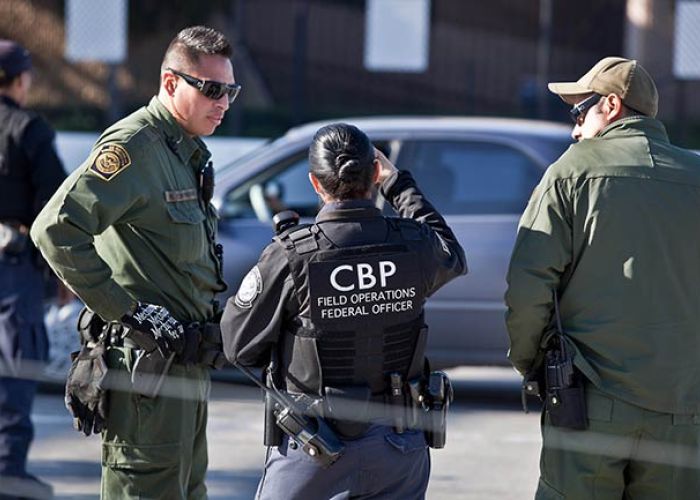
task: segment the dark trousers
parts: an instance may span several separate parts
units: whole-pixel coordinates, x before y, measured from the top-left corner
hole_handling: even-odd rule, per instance
[[[325,469],[299,448],[290,447],[286,435],[279,447],[269,448],[264,472],[258,488],[257,500],[292,500],[300,499],[328,500],[367,499],[380,500],[421,500],[425,498],[430,472],[430,460],[429,453],[422,431],[408,431],[401,434],[395,434],[390,426],[374,425],[360,439],[344,441],[345,451],[338,461]]]
[[[36,383],[32,381],[5,377],[1,377],[0,382],[0,476],[26,476],[26,463],[29,447],[34,435],[30,414],[33,400],[36,390]]]
[[[700,415],[687,415],[660,413],[633,405],[604,393],[589,384],[586,388],[587,413],[589,426],[586,430],[571,430],[552,426],[546,416],[543,423],[543,445],[540,464],[541,475],[536,495],[536,500],[575,499],[618,500],[654,500],[658,499],[693,500],[700,498]]]
[[[48,343],[43,322],[43,284],[41,274],[33,263],[30,251],[20,255],[10,256],[0,253],[0,476],[25,476],[27,455],[34,434],[30,415],[37,384],[32,378],[48,356]]]

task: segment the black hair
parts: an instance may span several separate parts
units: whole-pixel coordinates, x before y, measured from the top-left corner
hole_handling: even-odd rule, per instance
[[[6,77],[0,78],[0,89],[4,90],[10,88],[8,87],[12,86],[15,81],[16,80],[20,78],[22,73],[20,73],[15,75],[8,78]]]
[[[228,58],[232,57],[232,47],[224,35],[220,32],[212,28],[204,26],[193,26],[181,30],[171,42],[166,51],[161,66],[161,71],[165,71],[169,67],[180,70],[189,70],[198,65],[200,55],[216,55]]]
[[[322,127],[316,132],[309,150],[309,164],[310,172],[316,177],[326,193],[337,201],[364,198],[370,190],[373,180],[375,155],[373,146],[366,134],[356,127],[345,123],[337,123]]]

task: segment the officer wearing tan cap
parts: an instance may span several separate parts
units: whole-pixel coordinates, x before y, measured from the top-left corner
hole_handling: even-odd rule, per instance
[[[48,341],[43,321],[43,271],[37,264],[37,253],[27,234],[39,210],[66,177],[53,145],[55,133],[39,115],[23,108],[27,100],[32,80],[30,55],[25,48],[12,40],[0,40],[0,500],[23,498],[51,498],[52,487],[29,474],[26,469],[28,450],[33,437],[33,427],[30,418],[31,408],[37,385],[36,381],[18,378],[17,374],[28,366],[46,361],[48,352]]]
[[[573,359],[574,375],[559,386],[583,387],[581,400],[565,397],[572,393],[548,387],[543,422],[543,442],[537,498],[608,499],[635,498],[697,499],[700,491],[700,300],[700,277],[700,156],[670,144],[665,128],[656,118],[659,96],[652,78],[637,61],[607,56],[576,82],[550,83],[548,88],[570,105],[574,128],[571,136],[577,141],[549,168],[534,192],[522,217],[508,275],[507,310],[511,363],[524,375],[542,370],[547,333],[555,322],[555,297],[559,298],[560,320],[567,352]],[[572,411],[583,429],[571,429],[561,417],[561,410]]]

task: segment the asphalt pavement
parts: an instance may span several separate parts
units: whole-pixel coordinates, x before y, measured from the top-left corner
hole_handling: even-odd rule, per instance
[[[427,498],[438,500],[453,500],[528,499],[533,497],[537,481],[540,440],[538,414],[524,414],[520,406],[519,379],[512,370],[505,368],[461,368],[449,371],[455,385],[455,400],[449,417],[447,445],[445,449],[431,451],[432,469]],[[263,409],[259,389],[246,385],[218,382],[213,384],[209,412],[208,438],[210,461],[207,482],[210,499],[253,499],[266,452],[262,444]],[[85,500],[99,498],[100,458],[100,440],[94,436],[87,438],[72,430],[70,417],[63,406],[61,394],[44,392],[37,397],[33,414],[36,430],[36,439],[30,453],[30,471],[53,485],[58,499]]]

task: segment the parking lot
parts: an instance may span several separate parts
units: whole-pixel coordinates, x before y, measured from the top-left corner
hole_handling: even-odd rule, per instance
[[[462,368],[449,371],[455,383],[455,401],[450,414],[446,449],[431,451],[432,467],[428,498],[443,500],[527,499],[533,496],[537,481],[540,438],[537,413],[524,414],[520,408],[519,381],[518,375],[508,368]],[[240,500],[253,498],[263,463],[265,450],[262,444],[263,407],[258,390],[249,386],[219,382],[214,384],[209,412],[209,463],[208,484],[210,498],[214,500]],[[30,470],[53,484],[58,499],[85,500],[99,498],[100,445],[98,437],[87,438],[72,430],[69,415],[64,408],[61,393],[45,393],[37,398],[33,415],[37,428],[37,437],[30,453]]]

